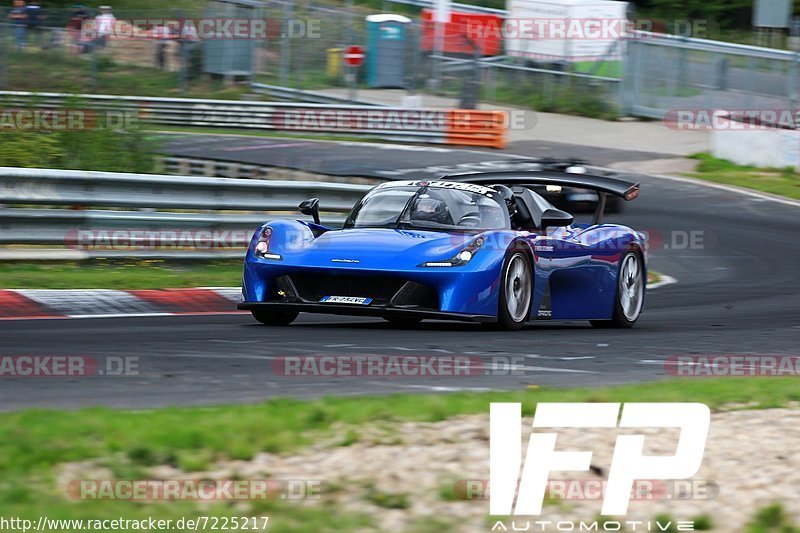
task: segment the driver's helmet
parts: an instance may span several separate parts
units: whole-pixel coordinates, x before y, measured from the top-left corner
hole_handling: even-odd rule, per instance
[[[512,220],[517,211],[516,198],[511,188],[505,185],[498,184],[490,186],[495,190],[496,190],[503,199],[507,207],[509,215],[512,218]]]
[[[446,202],[433,196],[428,193],[423,193],[417,199],[412,214],[412,218],[416,220],[429,221],[441,224],[446,224],[451,223],[451,221]]]

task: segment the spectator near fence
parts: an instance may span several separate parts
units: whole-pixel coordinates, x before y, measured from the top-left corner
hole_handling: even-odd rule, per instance
[[[45,17],[45,13],[41,5],[40,0],[29,0],[29,1],[26,7],[26,17],[27,31],[29,32],[32,43],[41,47],[45,48],[47,44],[44,38],[44,33],[43,28]]]
[[[155,61],[156,67],[162,70],[167,70],[167,55],[168,43],[174,38],[169,28],[166,24],[161,24],[153,27],[151,37],[156,40]]]
[[[24,48],[26,39],[27,17],[26,6],[24,0],[14,0],[12,8],[8,16],[12,23],[16,50],[20,51]]]
[[[95,33],[96,37],[95,42],[99,47],[105,47],[108,40],[114,33],[117,20],[112,13],[111,7],[107,6],[99,6],[100,14],[95,17]]]
[[[88,43],[85,40],[83,35],[84,23],[89,17],[88,11],[84,6],[78,5],[74,5],[71,17],[67,24],[66,28],[71,48],[78,53],[86,51]]]

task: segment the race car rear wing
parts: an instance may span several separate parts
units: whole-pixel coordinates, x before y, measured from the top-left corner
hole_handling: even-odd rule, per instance
[[[438,178],[442,180],[487,185],[495,184],[512,185],[548,185],[572,187],[597,191],[599,200],[594,219],[595,224],[601,223],[606,201],[606,194],[611,194],[630,201],[638,197],[640,189],[639,184],[613,177],[555,171],[500,171],[496,172],[445,175]]]

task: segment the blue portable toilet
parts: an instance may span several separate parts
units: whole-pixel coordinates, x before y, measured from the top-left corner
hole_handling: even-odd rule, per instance
[[[366,78],[368,86],[374,88],[405,88],[406,84],[405,74],[408,37],[407,32],[408,24],[412,21],[408,17],[394,14],[377,14],[366,17],[367,30],[366,61]]]
[[[257,43],[255,39],[245,38],[228,38],[221,29],[213,26],[214,38],[202,39],[203,51],[203,69],[205,73],[223,76],[228,78],[253,76],[253,59],[257,49]],[[207,5],[204,16],[206,20],[217,21],[233,21],[237,24],[241,22],[263,20],[262,4],[261,0],[211,0]]]

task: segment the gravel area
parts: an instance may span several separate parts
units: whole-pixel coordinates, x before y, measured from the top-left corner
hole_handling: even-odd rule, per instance
[[[323,441],[294,455],[259,454],[249,461],[228,461],[215,465],[213,471],[188,474],[166,466],[150,469],[154,479],[300,479],[325,480],[322,500],[335,500],[341,510],[372,515],[376,526],[385,531],[419,531],[427,521],[430,531],[434,520],[450,525],[453,531],[490,531],[487,500],[460,501],[446,495],[457,480],[488,478],[488,415],[470,415],[435,423],[383,423],[360,429],[354,443],[341,447],[342,437]],[[742,531],[758,509],[780,501],[796,521],[800,521],[800,448],[791,444],[800,442],[800,408],[795,407],[783,409],[743,410],[714,413],[703,464],[695,479],[718,487],[718,494],[711,498],[632,500],[625,520],[651,520],[663,513],[677,520],[691,520],[701,515],[710,515],[715,531]],[[593,464],[595,472],[583,473],[564,472],[552,474],[551,479],[602,479],[609,465],[617,430],[609,429],[560,429],[558,449],[594,450]],[[541,520],[596,520],[602,501],[547,500]],[[646,434],[645,454],[671,455],[677,442],[677,430],[646,430],[640,432]],[[97,464],[74,463],[61,470],[60,482],[65,484],[71,479],[98,479]],[[531,419],[523,419],[523,439],[527,439]],[[374,503],[382,497],[402,509]],[[317,505],[319,501],[309,500],[299,505]]]

